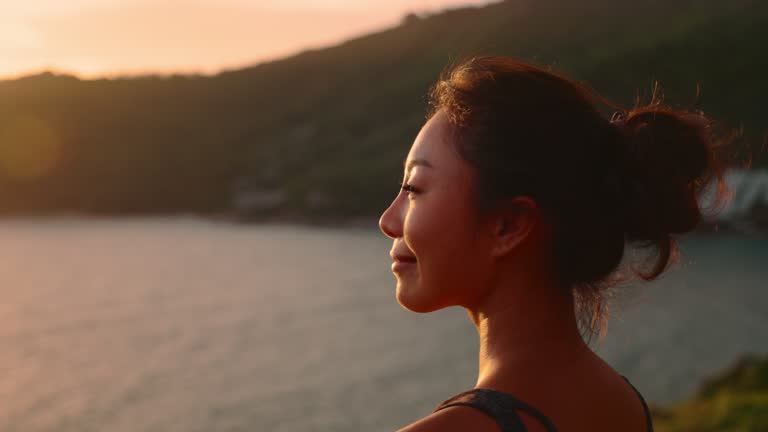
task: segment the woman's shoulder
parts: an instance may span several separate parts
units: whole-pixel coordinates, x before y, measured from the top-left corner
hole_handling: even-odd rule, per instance
[[[498,427],[493,419],[481,412],[472,408],[464,406],[454,406],[433,413],[397,431],[398,432],[461,432],[469,430],[480,432],[498,432]]]
[[[535,432],[550,432],[554,430],[620,430],[636,432],[646,432],[649,428],[640,395],[623,376],[615,374],[614,380],[602,381],[594,377],[592,382],[571,382],[567,379],[561,379],[558,386],[554,384],[504,391],[475,389],[457,394],[438,405],[436,411],[397,432],[447,432],[458,431],[497,432],[501,430]]]
[[[457,394],[439,405],[439,409],[427,416],[399,430],[398,432],[464,432],[470,430],[476,432],[500,432],[499,418],[490,415],[474,404],[469,402],[468,396],[474,395],[473,391]],[[527,432],[547,432],[546,428],[541,425],[535,418],[520,410],[517,416]],[[444,403],[458,401],[466,403],[462,405],[450,405],[443,408]]]

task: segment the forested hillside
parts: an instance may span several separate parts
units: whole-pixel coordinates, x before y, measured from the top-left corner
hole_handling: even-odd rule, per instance
[[[768,3],[759,1],[677,0],[635,2],[608,0],[513,0],[482,7],[450,10],[428,16],[408,15],[399,26],[352,40],[340,45],[213,76],[152,76],[117,79],[82,80],[48,73],[0,83],[0,214],[23,214],[67,211],[113,214],[191,212],[313,219],[366,216],[379,213],[395,194],[405,154],[424,119],[427,90],[447,64],[468,55],[487,54],[513,55],[551,66],[588,83],[599,92],[628,108],[638,95],[648,95],[654,81],[659,80],[670,103],[699,108],[733,127],[743,126],[752,146],[756,166],[768,166],[768,156],[762,149],[768,127],[765,103],[768,98],[768,71]]]

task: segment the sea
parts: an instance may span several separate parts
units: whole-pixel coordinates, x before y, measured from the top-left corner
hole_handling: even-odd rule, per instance
[[[427,314],[410,313],[396,303],[389,256],[390,241],[378,231],[375,222],[352,227],[317,227],[282,224],[247,225],[188,216],[154,218],[91,219],[79,217],[0,220],[0,432],[28,432],[393,431],[428,414],[441,400],[473,386],[477,372],[477,335],[464,310],[451,308]],[[682,258],[679,265],[656,282],[618,288],[607,337],[593,348],[639,389],[651,403],[668,404],[691,396],[704,379],[734,364],[743,354],[768,352],[768,237],[756,235],[704,233],[681,238]]]

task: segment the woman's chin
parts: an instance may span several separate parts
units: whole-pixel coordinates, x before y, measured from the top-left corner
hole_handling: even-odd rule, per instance
[[[396,292],[396,298],[399,304],[404,308],[410,311],[418,313],[426,313],[434,311],[441,308],[436,303],[417,288],[408,286],[400,281],[398,281]]]

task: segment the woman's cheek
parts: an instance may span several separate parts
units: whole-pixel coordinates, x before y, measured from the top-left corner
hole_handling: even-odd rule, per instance
[[[461,266],[461,255],[460,242],[451,227],[446,225],[444,217],[436,216],[419,222],[426,222],[412,225],[410,246],[418,261],[420,289],[424,295],[430,298],[430,302],[437,308],[449,306],[457,299],[456,289],[464,283],[463,270]]]
[[[406,245],[418,260],[424,244],[429,242],[429,220],[428,215],[424,215],[421,208],[409,203],[411,205],[404,219],[403,230],[403,239]]]

